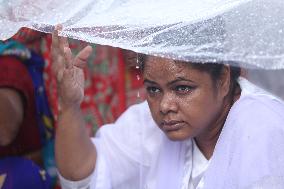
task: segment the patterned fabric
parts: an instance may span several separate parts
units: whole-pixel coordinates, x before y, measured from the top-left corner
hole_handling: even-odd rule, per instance
[[[86,78],[85,89],[85,98],[81,106],[88,126],[92,129],[93,133],[95,132],[97,128],[106,123],[114,122],[122,112],[124,112],[127,107],[144,99],[144,94],[142,88],[142,83],[140,79],[140,75],[139,70],[126,64],[125,61],[124,53],[121,49],[98,45],[93,45],[94,52],[88,60],[88,67],[85,71]],[[70,48],[76,53],[86,45],[86,43],[80,41],[70,40]]]
[[[83,113],[90,135],[93,135],[98,128],[104,124],[112,122],[129,106],[135,103],[142,101],[145,97],[142,87],[141,77],[138,69],[126,63],[125,58],[126,51],[116,48],[105,46],[91,44],[94,50],[88,61],[87,69],[85,69],[85,97],[81,106]],[[51,39],[51,35],[47,35],[41,40],[42,42],[40,48],[46,64],[44,74],[45,82],[47,93],[54,116],[56,121],[58,116],[58,105],[56,81],[52,73],[52,64],[50,52]],[[70,47],[75,54],[88,44],[77,40],[69,40]]]
[[[5,147],[5,150],[0,148],[0,152],[3,152],[1,156],[14,155],[18,156],[37,150],[42,149],[44,166],[52,177],[52,183],[54,183],[56,178],[56,172],[54,156],[54,119],[48,103],[43,76],[43,71],[45,64],[45,62],[43,58],[34,52],[29,50],[23,45],[13,40],[0,43],[1,66],[1,86],[12,87],[26,94],[29,107],[25,111],[26,114],[23,125],[20,129],[19,134],[11,148],[11,146]]]
[[[13,56],[19,58],[26,67],[32,79],[35,95],[34,94],[37,116],[37,122],[39,126],[41,137],[41,142],[44,146],[47,141],[54,137],[53,122],[53,117],[51,111],[50,111],[44,86],[44,82],[42,74],[43,74],[44,61],[40,56],[33,52],[28,50],[25,46],[15,41],[11,40],[6,42],[0,42],[0,55],[4,56]]]

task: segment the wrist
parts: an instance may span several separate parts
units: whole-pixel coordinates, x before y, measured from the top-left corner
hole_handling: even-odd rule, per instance
[[[67,112],[72,111],[77,111],[79,110],[80,112],[80,104],[76,104],[68,103],[69,104],[64,103],[60,103],[59,106],[59,112],[64,112],[69,111]]]

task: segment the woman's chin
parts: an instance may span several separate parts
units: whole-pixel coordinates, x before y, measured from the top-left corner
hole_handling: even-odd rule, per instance
[[[191,138],[191,136],[187,135],[184,133],[182,133],[178,131],[164,131],[165,135],[170,139],[168,140],[175,141],[181,141],[185,140],[189,138]]]

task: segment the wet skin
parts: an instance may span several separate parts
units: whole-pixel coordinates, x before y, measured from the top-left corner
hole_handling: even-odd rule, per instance
[[[206,72],[192,68],[190,63],[178,62],[171,60],[151,56],[153,57],[148,57],[145,63],[143,72],[144,80],[144,85],[146,89],[146,95],[153,119],[170,140],[177,141],[195,137],[200,144],[207,141],[214,143],[209,145],[215,146],[218,137],[222,128],[230,107],[230,106],[226,99],[229,88],[228,77],[230,76],[225,74],[224,75],[218,84],[212,80],[211,76]],[[213,151],[212,147],[211,147],[209,151]]]

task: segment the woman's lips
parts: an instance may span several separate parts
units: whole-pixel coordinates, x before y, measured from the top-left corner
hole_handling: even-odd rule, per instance
[[[174,120],[170,121],[164,121],[161,123],[161,127],[163,130],[168,132],[169,131],[175,131],[181,129],[183,126],[184,128],[185,123],[182,121],[177,121]]]

